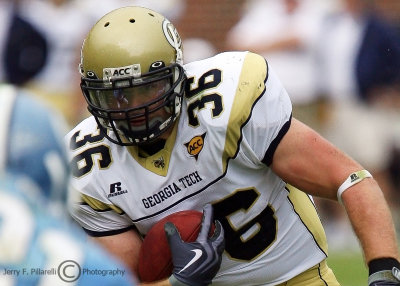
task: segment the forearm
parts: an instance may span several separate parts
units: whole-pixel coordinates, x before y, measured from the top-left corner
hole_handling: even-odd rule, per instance
[[[374,179],[368,178],[353,186],[343,193],[342,200],[348,214],[350,221],[363,249],[366,262],[367,263],[373,259],[387,257],[399,259],[395,230],[391,214],[382,192]]]
[[[96,237],[92,237],[91,239],[100,245],[109,252],[121,262],[133,273],[137,275],[138,262],[139,258],[139,251],[141,243],[141,239],[134,230],[130,230],[120,234],[110,236]]]

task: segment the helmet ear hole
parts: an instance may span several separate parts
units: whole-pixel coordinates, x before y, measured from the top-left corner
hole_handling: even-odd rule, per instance
[[[165,63],[162,61],[157,61],[153,63],[150,66],[149,71],[154,71],[162,68],[165,67]]]

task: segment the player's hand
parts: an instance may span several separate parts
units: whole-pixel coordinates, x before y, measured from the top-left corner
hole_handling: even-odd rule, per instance
[[[213,220],[213,210],[211,205],[207,204],[203,210],[203,215],[200,232],[195,242],[187,243],[182,240],[178,231],[173,223],[167,222],[164,227],[172,254],[173,266],[174,264],[173,273],[169,279],[172,286],[184,286],[188,285],[199,286],[209,285],[221,266],[222,256],[225,247],[224,232],[222,226],[219,221],[215,221],[215,232],[210,238],[209,235]]]
[[[368,280],[369,286],[400,286],[400,271],[398,268],[394,267],[393,268],[390,272],[390,270],[381,271],[374,273],[370,275]]]

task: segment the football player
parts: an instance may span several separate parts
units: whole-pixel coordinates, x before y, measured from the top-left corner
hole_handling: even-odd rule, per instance
[[[141,239],[155,222],[172,213],[185,209],[202,210],[203,206],[211,204],[215,219],[223,226],[218,235],[194,244],[181,243],[173,226],[167,225],[166,230],[172,251],[174,270],[169,278],[148,285],[308,285],[340,285],[325,260],[328,256],[326,237],[310,195],[341,201],[360,241],[370,273],[370,285],[396,285],[400,283],[397,244],[390,212],[380,189],[370,173],[311,129],[292,117],[292,107],[288,94],[265,59],[251,52],[226,52],[204,60],[183,65],[182,41],[173,24],[156,12],[142,7],[124,7],[108,13],[93,26],[82,46],[80,70],[82,79],[81,87],[92,116],[77,125],[65,138],[72,169],[72,187],[80,196],[71,206],[72,215],[87,232],[136,271]],[[213,213],[206,207],[204,213],[205,221],[210,221]],[[215,257],[220,254],[225,242],[221,265]],[[225,241],[220,238],[224,233]]]
[[[87,241],[86,234],[65,218],[66,190],[69,171],[62,139],[66,130],[66,124],[61,116],[28,94],[10,85],[0,85],[0,241],[0,286],[37,285],[105,285],[135,285],[135,280],[128,270],[99,246]]]

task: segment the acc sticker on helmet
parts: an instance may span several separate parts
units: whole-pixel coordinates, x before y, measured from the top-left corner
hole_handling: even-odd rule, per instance
[[[122,78],[132,76],[136,78],[141,76],[141,69],[140,64],[133,64],[135,65],[123,66],[125,67],[109,68],[104,68],[103,71],[103,80],[108,81],[111,79],[118,78]]]
[[[176,51],[176,62],[180,64],[183,64],[183,56],[182,45],[182,41],[176,29],[170,21],[166,19],[164,19],[163,24],[163,31],[166,38],[169,43]]]
[[[201,134],[203,135],[199,135],[194,137],[188,142],[184,144],[186,146],[187,150],[188,153],[197,160],[200,152],[202,151],[204,143],[204,139],[206,135],[206,133]]]

